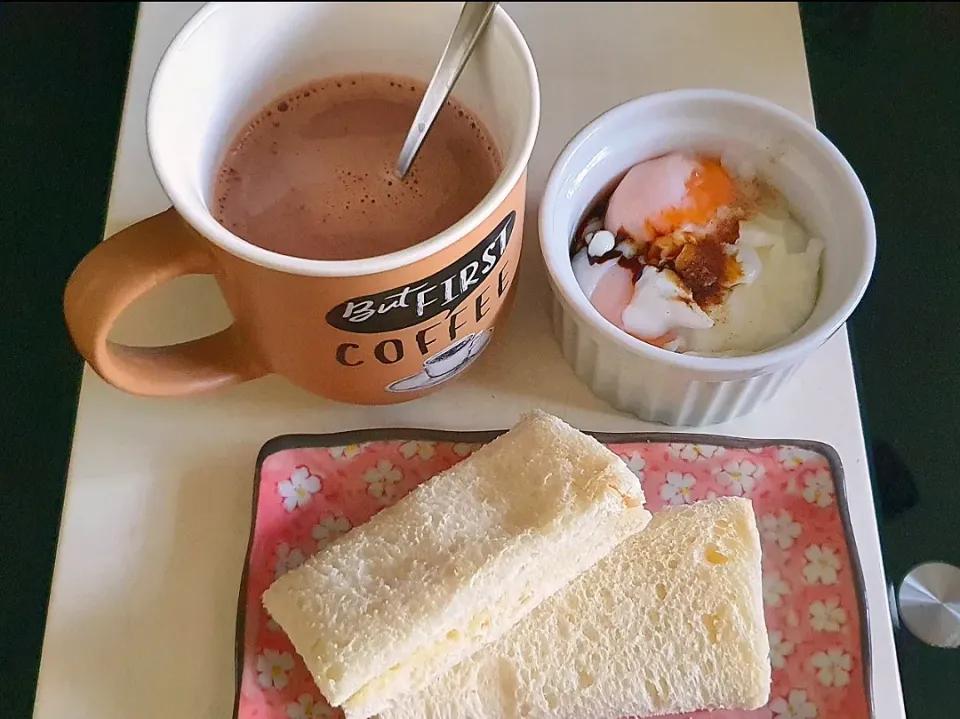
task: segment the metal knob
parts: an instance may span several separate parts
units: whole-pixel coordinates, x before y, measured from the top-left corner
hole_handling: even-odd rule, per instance
[[[899,612],[903,622],[912,634],[928,645],[945,648],[960,648],[960,568],[944,563],[932,562],[919,565],[911,570],[902,581],[898,593]]]

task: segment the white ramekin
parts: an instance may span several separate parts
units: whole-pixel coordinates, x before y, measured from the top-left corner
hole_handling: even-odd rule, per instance
[[[540,210],[539,225],[541,246],[554,295],[554,329],[565,357],[580,378],[599,396],[618,408],[646,420],[677,426],[708,425],[743,415],[774,395],[800,364],[842,326],[861,299],[872,272],[876,249],[874,220],[865,191],[852,168],[835,146],[811,124],[771,102],[741,94],[718,90],[681,90],[651,95],[629,101],[604,113],[577,134],[563,150],[551,171]],[[592,306],[575,281],[569,254],[570,241],[580,218],[601,190],[635,163],[674,150],[691,150],[743,159],[783,193],[795,214],[813,236],[823,238],[826,247],[821,269],[821,287],[816,307],[805,325],[781,343],[761,353],[740,357],[701,357],[670,352],[635,339],[606,321]]]

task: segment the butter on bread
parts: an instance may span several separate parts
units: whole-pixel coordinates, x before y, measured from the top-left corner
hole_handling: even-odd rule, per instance
[[[334,706],[342,706],[349,719],[364,719],[387,708],[400,696],[423,689],[433,679],[507,632],[545,600],[649,522],[639,481],[620,458],[603,445],[547,413],[535,411],[525,415],[515,427],[452,468],[436,476],[276,581],[263,595],[264,606],[290,638],[325,698]]]
[[[705,709],[757,709],[768,702],[771,678],[768,638],[763,613],[760,540],[751,501],[741,498],[723,498],[665,510],[655,515],[646,529],[632,536],[594,567],[547,600],[511,631],[453,668],[421,692],[404,697],[380,715],[384,719],[615,719],[619,717],[685,713]]]

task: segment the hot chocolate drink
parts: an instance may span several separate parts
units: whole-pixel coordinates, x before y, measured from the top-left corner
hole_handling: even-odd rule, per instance
[[[377,74],[359,74],[323,79],[288,93],[261,110],[236,137],[226,154],[214,185],[213,214],[224,227],[252,244],[286,255],[323,260],[349,260],[378,256],[413,246],[453,225],[476,207],[496,182],[501,170],[501,154],[477,116],[453,99],[442,110],[407,177],[402,181],[393,174],[397,157],[425,89],[425,84],[408,78]]]

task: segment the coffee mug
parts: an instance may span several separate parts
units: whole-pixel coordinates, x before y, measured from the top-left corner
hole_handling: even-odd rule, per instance
[[[481,204],[451,227],[412,247],[386,255],[351,261],[318,261],[282,255],[248,243],[221,226],[210,212],[215,174],[232,139],[260,108],[285,92],[318,78],[353,72],[387,72],[428,81],[459,15],[461,3],[212,3],[203,7],[178,34],[162,59],[149,96],[146,134],[153,166],[173,207],[107,238],[82,260],[68,282],[63,300],[67,323],[78,350],[104,380],[120,389],[140,395],[183,395],[220,388],[275,372],[310,392],[336,400],[362,404],[387,404],[416,398],[458,375],[476,359],[509,309],[521,248],[527,165],[539,125],[540,97],[535,65],[520,31],[502,8],[498,8],[455,88],[454,95],[480,116],[503,154],[503,171]],[[204,338],[156,349],[112,343],[107,336],[118,315],[139,296],[163,282],[188,274],[213,274],[235,320],[229,328]]]

